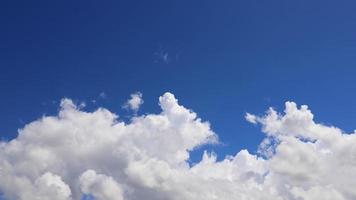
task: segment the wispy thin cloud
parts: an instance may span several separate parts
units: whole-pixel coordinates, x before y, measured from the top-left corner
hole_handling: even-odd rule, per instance
[[[180,56],[180,54],[179,53],[174,51],[170,52],[162,47],[161,45],[158,50],[155,53],[154,51],[155,61],[157,63],[163,63],[167,64],[178,61]]]

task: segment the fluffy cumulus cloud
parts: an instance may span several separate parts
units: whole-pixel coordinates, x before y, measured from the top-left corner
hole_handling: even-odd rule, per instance
[[[79,179],[79,181],[81,185],[81,191],[92,196],[97,199],[114,200],[122,200],[123,198],[122,190],[119,184],[111,177],[109,177],[105,175],[96,174],[96,172],[92,170],[88,170],[82,174]]]
[[[204,152],[201,161],[192,166],[188,164],[190,152],[199,146],[218,142],[218,137],[211,129],[209,123],[198,118],[196,113],[180,105],[172,93],[166,93],[159,98],[159,104],[162,110],[159,114],[150,114],[134,117],[126,124],[117,115],[101,107],[93,112],[85,112],[68,99],[62,99],[61,108],[57,116],[46,116],[27,125],[19,131],[18,137],[8,142],[0,142],[0,191],[7,200],[79,200],[85,195],[91,195],[94,199],[137,200],[143,199],[152,200],[230,200],[234,199],[245,200],[347,200],[356,199],[356,137],[355,133],[343,133],[340,129],[314,122],[313,115],[307,106],[298,107],[294,102],[287,102],[284,113],[279,113],[272,108],[264,115],[245,114],[249,122],[262,125],[262,131],[266,136],[259,147],[258,155],[251,154],[245,149],[218,161],[214,152]]]
[[[137,112],[138,111],[140,107],[144,102],[142,98],[142,94],[141,92],[137,92],[130,95],[131,98],[128,100],[127,101],[123,106],[123,108],[130,109],[135,112]]]

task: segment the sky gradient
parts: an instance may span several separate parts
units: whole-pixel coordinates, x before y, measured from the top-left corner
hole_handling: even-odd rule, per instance
[[[0,59],[0,88],[2,95],[0,107],[2,111],[0,129],[2,138],[7,139],[15,137],[19,128],[45,114],[53,114],[57,112],[59,100],[64,97],[87,102],[89,110],[102,105],[123,116],[127,113],[121,110],[121,106],[132,92],[143,92],[145,101],[141,113],[158,111],[157,97],[168,91],[173,93],[188,107],[193,109],[204,119],[208,119],[223,141],[229,144],[224,150],[229,151],[229,145],[254,150],[262,137],[257,129],[245,123],[243,117],[245,112],[260,112],[270,106],[282,108],[285,101],[292,100],[300,104],[308,104],[322,121],[342,127],[348,131],[353,131],[352,123],[356,118],[354,99],[356,65],[356,17],[354,13],[356,3],[351,1],[276,1],[203,1],[192,2],[164,1],[111,1],[101,2],[89,1],[33,2],[3,1],[1,6]],[[108,98],[98,100],[97,104],[91,105],[90,101],[97,99],[103,91]]]

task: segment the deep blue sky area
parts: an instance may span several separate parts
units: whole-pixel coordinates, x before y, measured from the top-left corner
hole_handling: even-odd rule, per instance
[[[244,121],[245,112],[262,114],[270,105],[282,111],[287,100],[309,105],[315,115],[316,121],[340,127],[347,132],[352,132],[356,127],[356,83],[356,1],[306,0],[291,1],[279,0],[174,1],[160,0],[151,1],[143,0],[120,1],[116,0],[100,1],[5,1],[0,1],[0,136],[4,141],[16,137],[18,128],[45,115],[57,114],[59,100],[63,97],[69,97],[78,102],[87,101],[87,110],[92,110],[99,106],[106,107],[124,119],[131,113],[120,108],[132,92],[141,91],[145,101],[139,113],[159,113],[158,97],[167,91],[173,92],[183,105],[194,110],[204,120],[208,120],[224,144],[211,148],[220,155],[234,154],[244,147],[254,153],[263,136],[259,128]],[[106,98],[98,97],[104,91]],[[90,102],[96,100],[96,105]]]

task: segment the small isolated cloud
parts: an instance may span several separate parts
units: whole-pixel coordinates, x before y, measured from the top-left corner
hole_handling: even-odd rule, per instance
[[[166,64],[168,64],[171,60],[171,58],[169,54],[167,53],[169,52],[159,51],[157,52],[155,52],[154,55],[156,56],[156,60],[154,61],[158,62],[161,61],[165,63]]]
[[[143,96],[141,92],[137,92],[130,95],[131,98],[128,100],[127,101],[123,106],[123,108],[130,109],[135,112],[137,112],[138,111],[140,107],[144,102],[142,98],[142,96]]]
[[[101,92],[99,95],[99,98],[106,99],[107,97],[107,96],[105,92]]]
[[[172,62],[175,62],[179,60],[180,54],[177,50],[173,51],[168,51],[162,48],[164,47],[160,46],[158,50],[155,52],[154,53],[155,58],[154,62],[159,63],[163,63],[168,64]]]
[[[209,123],[199,118],[197,114],[181,105],[172,93],[165,93],[159,99],[160,113],[135,116],[127,123],[119,119],[116,114],[104,108],[100,108],[93,112],[83,111],[69,99],[63,99],[59,113],[54,116],[45,116],[27,125],[19,131],[18,137],[10,141],[0,141],[0,192],[7,200],[79,200],[87,196],[95,199],[120,200],[233,200],[237,199],[252,200],[356,200],[356,133],[344,133],[341,129],[315,122],[312,112],[304,105],[299,107],[293,102],[286,102],[284,112],[280,113],[272,108],[263,116],[247,114],[246,119],[252,123],[261,125],[265,137],[260,146],[260,154],[254,154],[242,149],[218,162],[216,153],[204,151],[200,161],[192,166],[189,163],[190,153],[195,149],[204,145],[218,142],[218,136],[211,128]]]

